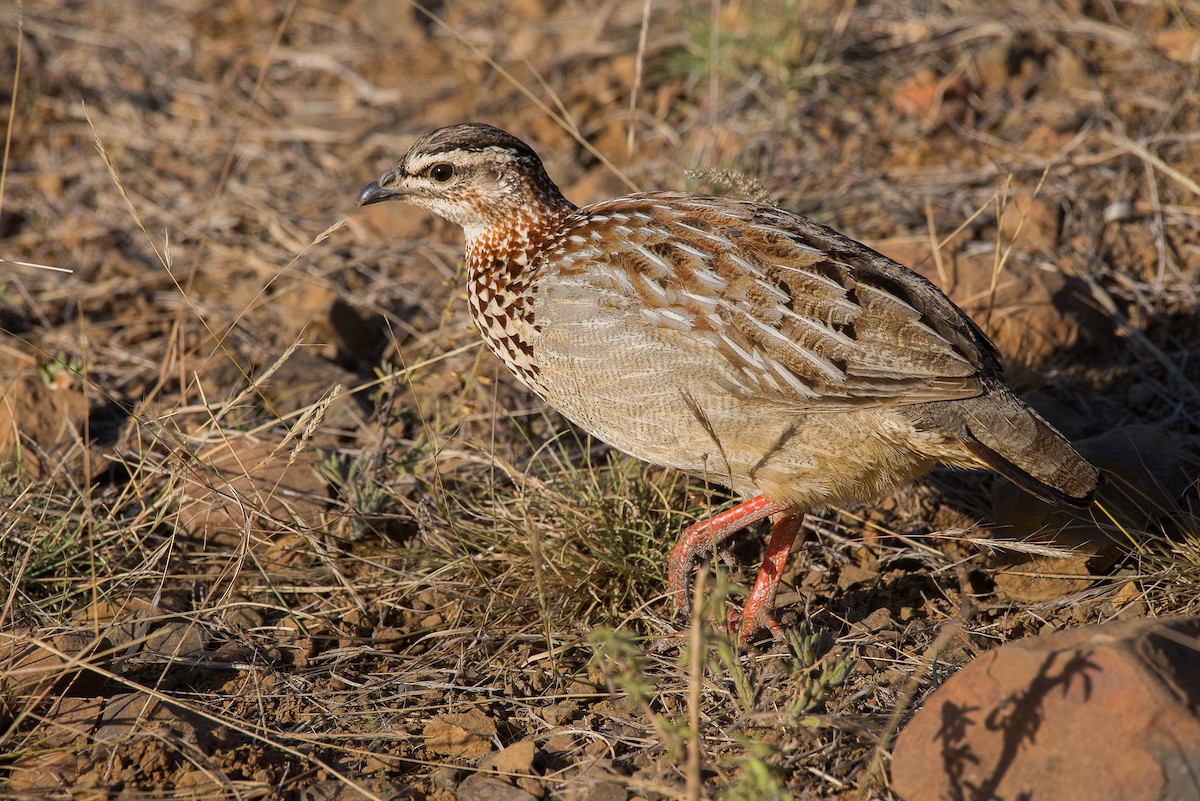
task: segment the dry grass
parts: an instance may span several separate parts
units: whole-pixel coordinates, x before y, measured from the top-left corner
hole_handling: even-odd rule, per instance
[[[503,9],[481,2],[395,9],[391,3],[126,4],[114,10],[55,1],[4,8],[8,119],[0,196],[2,372],[0,575],[0,692],[0,796],[253,798],[355,789],[371,798],[447,798],[477,763],[467,744],[493,749],[531,739],[538,757],[516,771],[556,797],[577,798],[600,780],[643,798],[890,798],[885,767],[890,737],[933,684],[980,649],[1043,630],[1122,617],[1194,613],[1200,572],[1196,487],[1182,471],[1197,462],[1200,105],[1196,99],[1197,4],[1101,3],[1087,11],[971,0],[957,4],[753,3],[562,3],[533,0]],[[1080,439],[1134,423],[1152,424],[1179,453],[1162,455],[1160,484],[1111,509],[1124,548],[1078,588],[1041,602],[1013,602],[997,590],[1003,555],[1063,557],[1062,545],[1017,541],[992,528],[991,478],[943,473],[878,505],[818,514],[781,602],[793,643],[738,651],[719,627],[752,571],[712,575],[697,625],[675,638],[662,561],[679,529],[727,499],[721,492],[605,451],[522,391],[479,346],[462,302],[459,233],[411,209],[376,207],[351,215],[353,196],[419,132],[462,119],[487,119],[531,139],[573,200],[589,202],[632,186],[686,187],[685,169],[732,191],[764,193],[946,277],[971,265],[989,271],[981,290],[989,320],[1004,320],[1002,283],[1020,270],[1067,277],[1081,312],[1063,311],[1062,349],[1007,348],[1013,377]],[[491,722],[456,746],[438,746],[430,725],[452,714]],[[762,544],[748,536],[737,550],[753,566]]]

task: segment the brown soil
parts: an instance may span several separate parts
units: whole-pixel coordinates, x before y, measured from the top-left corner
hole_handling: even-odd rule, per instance
[[[286,798],[889,798],[885,756],[899,724],[946,673],[997,642],[1096,621],[1192,611],[1200,562],[1196,496],[1200,248],[1200,6],[1196,3],[927,3],[757,2],[709,3],[534,0],[407,5],[385,0],[102,4],[50,0],[5,8],[1,105],[11,111],[0,215],[1,300],[0,449],[5,460],[0,623],[0,796]],[[355,194],[429,128],[469,119],[495,123],[530,141],[569,197],[581,205],[637,187],[756,192],[869,243],[934,279],[995,336],[1015,386],[1108,468],[1115,520],[1059,520],[1068,548],[1053,546],[1048,513],[985,476],[943,472],[878,504],[817,514],[780,600],[781,621],[806,641],[733,650],[720,632],[720,596],[694,632],[704,652],[692,663],[663,594],[664,559],[679,528],[727,498],[591,443],[522,389],[479,344],[463,303],[460,232],[401,203],[352,210]],[[757,531],[736,544],[745,566],[717,589],[744,587],[763,546]]]

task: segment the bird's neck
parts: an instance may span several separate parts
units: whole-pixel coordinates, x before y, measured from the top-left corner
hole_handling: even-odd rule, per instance
[[[515,283],[519,284],[526,270],[540,252],[554,241],[564,220],[577,208],[558,193],[550,197],[539,197],[536,201],[516,206],[490,225],[464,226],[466,241],[466,263],[469,279],[473,282],[482,280],[497,287],[505,287]]]
[[[531,288],[536,278],[537,256],[556,240],[564,222],[576,208],[560,196],[561,203],[544,206],[535,214],[515,212],[505,217],[502,223],[474,230],[466,228],[466,261],[468,273],[468,296],[471,314],[487,345],[527,386],[540,394],[542,387],[534,345],[535,333]]]

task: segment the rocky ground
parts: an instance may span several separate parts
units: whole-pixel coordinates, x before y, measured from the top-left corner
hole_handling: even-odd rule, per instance
[[[894,798],[887,762],[898,731],[938,684],[993,645],[1086,624],[1194,613],[1197,603],[1200,217],[1200,5],[1195,2],[730,2],[352,2],[104,3],[48,0],[2,8],[6,146],[0,205],[1,491],[8,510],[0,530],[0,795],[7,797],[383,798],[448,799]],[[942,472],[881,502],[814,515],[779,602],[792,642],[736,649],[717,626],[752,577],[765,533],[754,530],[735,544],[747,568],[706,579],[714,598],[686,643],[674,638],[663,563],[679,529],[728,497],[590,442],[521,388],[481,346],[465,311],[460,231],[401,203],[352,210],[355,194],[429,128],[465,120],[491,121],[530,141],[571,200],[585,204],[637,187],[764,195],[866,242],[937,281],[996,338],[1014,386],[1108,472],[1100,505],[1080,516],[1045,507],[989,475]]]

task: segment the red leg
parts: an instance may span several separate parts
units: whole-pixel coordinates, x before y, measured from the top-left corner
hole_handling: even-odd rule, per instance
[[[686,616],[690,614],[690,593],[688,588],[692,568],[696,560],[711,553],[736,532],[782,509],[764,496],[759,496],[690,526],[682,533],[671,554],[668,563],[668,584],[677,609]]]
[[[775,620],[772,613],[780,579],[793,544],[802,527],[803,513],[786,512],[775,521],[764,561],[744,608],[740,630],[741,639],[745,641],[762,629],[768,629],[777,640],[784,641],[783,630]]]

